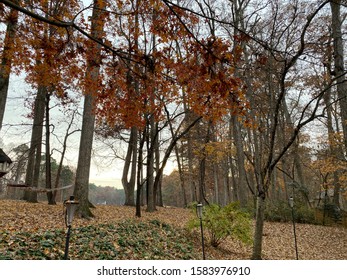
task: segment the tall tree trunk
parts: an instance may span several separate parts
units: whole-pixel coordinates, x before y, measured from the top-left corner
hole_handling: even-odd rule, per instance
[[[146,138],[146,132],[147,134],[146,127],[140,136],[139,143],[138,157],[137,164],[137,181],[136,200],[136,214],[135,212],[136,217],[141,217],[141,206],[142,202],[141,197],[143,194],[142,188],[144,183],[143,180],[142,176],[143,164],[143,149]]]
[[[130,132],[129,143],[122,176],[122,183],[125,193],[125,205],[132,206],[136,205],[135,198],[136,170],[137,165],[137,161],[138,127],[133,126]],[[130,99],[130,103],[141,95],[140,90],[139,81],[137,75],[133,75],[133,72],[140,73],[139,65],[135,64],[134,68],[135,72],[130,65],[127,74],[127,86],[129,93],[132,93]],[[134,45],[134,49],[138,52],[138,47],[139,21],[138,14],[139,2],[135,1],[135,20]],[[131,51],[133,47],[129,44],[129,57],[131,57]],[[141,174],[141,170],[138,170],[138,174]],[[142,170],[142,162],[140,163],[141,168]],[[130,170],[130,179],[129,176],[129,168]],[[137,180],[141,180],[140,176]]]
[[[306,185],[306,181],[303,172],[303,167],[301,161],[301,157],[299,149],[299,139],[297,139],[294,144],[293,151],[293,156],[294,166],[296,173],[298,179],[297,179],[301,187],[301,189],[305,189],[307,187]],[[283,103],[283,107],[285,119],[285,122],[290,125],[290,130],[293,130],[294,128],[293,122],[289,113],[286,98],[284,98]],[[306,202],[309,207],[311,207],[310,201],[308,195],[305,193]]]
[[[343,150],[341,146],[337,146],[337,144],[335,140],[335,135],[336,133],[333,126],[333,115],[331,101],[332,90],[329,88],[327,93],[324,97],[324,101],[326,106],[328,137],[329,148],[330,152],[330,156],[332,159],[336,159],[338,162],[338,159],[343,157]],[[334,170],[333,173],[333,180],[334,190],[333,203],[339,207],[340,207],[340,192],[341,186],[339,180],[340,174],[339,170]]]
[[[213,166],[213,170],[214,186],[214,203],[219,205],[220,204],[219,191],[220,193],[219,180],[219,172],[218,165],[216,162]]]
[[[61,152],[61,156],[57,171],[55,182],[55,186],[56,190],[58,188],[60,184],[60,180],[63,168],[63,162],[64,160],[67,147],[67,141],[69,136],[78,131],[79,130],[75,130],[71,132],[70,133],[70,129],[74,121],[75,116],[76,112],[74,112],[72,116],[71,120],[69,124],[65,135]],[[56,201],[57,191],[54,191],[53,193],[53,197],[54,201]]]
[[[253,248],[252,259],[257,260],[263,259],[262,258],[262,240],[264,223],[265,203],[265,194],[262,190],[265,188],[262,186],[258,186],[259,190],[258,197],[257,195],[256,202],[256,219],[253,244]]]
[[[135,206],[135,192],[136,176],[137,154],[138,131],[137,127],[132,127],[130,133],[129,143],[124,165],[122,177],[122,183],[125,193],[125,205],[130,206]],[[130,179],[128,179],[130,170]]]
[[[147,150],[147,196],[148,194],[147,201],[147,207],[146,211],[151,212],[156,211],[156,202],[157,192],[159,185],[159,180],[157,186],[154,185],[155,177],[155,154],[156,138],[159,137],[158,133],[159,133],[157,124],[156,123],[154,115],[154,112],[150,111],[149,114],[149,124]],[[149,98],[149,104],[150,108],[155,109],[156,98],[155,93],[157,89],[153,86],[154,87],[150,89],[151,91]],[[153,64],[148,66],[148,71],[151,75],[154,74],[154,60]],[[154,52],[156,47],[156,35],[152,34],[151,40],[154,47]],[[158,14],[154,9],[152,15],[152,19],[154,22]],[[156,174],[158,174],[158,170],[156,170]]]
[[[245,168],[245,160],[243,143],[242,136],[242,124],[238,121],[238,117],[232,114],[231,119],[231,123],[233,134],[232,136],[235,144],[236,152],[236,160],[237,168],[236,172],[237,177],[237,181],[235,186],[237,199],[239,201],[241,206],[246,206],[247,200],[248,185],[247,184],[247,176]],[[245,29],[245,20],[244,13],[249,1],[245,1],[231,0],[232,4],[232,10],[233,22],[235,27],[233,31],[235,36],[239,36],[243,34],[239,31]],[[235,41],[235,49],[240,46],[242,49],[246,49],[246,45],[245,42],[241,42]],[[238,69],[236,66],[235,73],[236,76],[241,76]],[[238,61],[234,61],[235,65],[237,65]]]
[[[183,207],[186,207],[187,205],[187,197],[185,187],[185,175],[183,169],[183,163],[181,163],[181,160],[179,154],[179,150],[176,144],[175,147],[175,151],[176,159],[178,167],[178,169],[180,180],[180,187],[182,191],[183,205]],[[173,135],[173,133],[172,129],[170,129],[171,131],[171,135]],[[171,126],[169,127],[171,128]]]
[[[192,133],[188,133],[187,138],[187,143],[188,165],[187,184],[191,194],[191,201],[197,201],[198,197],[198,192],[197,194],[196,186],[194,183],[194,170],[193,165],[194,159],[193,150],[193,146]]]
[[[155,151],[154,147],[155,145],[154,143],[156,135],[156,128],[153,115],[152,113],[149,117],[148,127],[147,142],[147,185],[147,207],[146,211],[151,212],[157,211],[156,210],[156,204],[154,182],[154,167]]]
[[[84,99],[84,103],[82,127],[81,133],[79,153],[78,162],[76,173],[75,183],[74,196],[79,200],[78,211],[81,217],[87,218],[93,216],[89,208],[89,201],[88,197],[89,193],[89,178],[90,174],[91,154],[92,149],[94,128],[95,116],[93,112],[93,97],[91,94],[87,94]]]
[[[228,204],[232,201],[231,190],[231,185],[230,181],[231,181],[229,174],[229,158],[225,159],[224,168],[224,174],[226,174],[222,177],[224,177],[223,186],[223,205],[227,205]]]
[[[199,161],[199,189],[198,202],[202,202],[205,201],[205,192],[206,186],[205,186],[206,168],[206,157],[204,154],[201,159]]]
[[[159,131],[158,125],[157,121],[155,125],[156,127],[156,136],[154,141],[155,147],[154,145],[155,153],[155,165],[156,173],[157,175],[160,168],[160,158],[159,139],[158,135]],[[160,174],[159,180],[159,183],[154,185],[154,191],[156,198],[156,205],[163,207],[164,206],[163,202],[162,193],[162,174]]]
[[[198,201],[200,202],[204,202],[208,204],[210,203],[207,199],[206,192],[206,170],[207,156],[206,147],[208,143],[209,143],[211,139],[212,121],[208,121],[207,126],[207,130],[204,141],[202,150],[199,152],[201,153],[199,163],[199,186]]]
[[[332,14],[332,32],[334,51],[334,68],[337,81],[337,85],[336,87],[339,100],[342,127],[344,143],[344,154],[342,150],[340,156],[346,155],[347,149],[347,83],[345,80],[344,57],[343,41],[342,34],[342,25],[341,14],[340,9],[342,1],[340,0],[330,2]],[[334,196],[333,200],[335,204],[339,206],[340,196],[340,183],[337,175],[335,170],[334,178],[335,184]]]
[[[236,201],[238,200],[237,195],[237,191],[236,174],[234,162],[234,158],[232,152],[232,150],[231,147],[229,152],[228,159],[228,165],[229,167],[228,174],[230,169],[231,178],[230,181],[231,181],[232,191],[231,197],[232,201]],[[228,137],[230,140],[232,139],[233,131],[231,123],[231,119],[232,117],[231,115],[229,122]]]
[[[237,116],[232,116],[231,119],[232,119],[233,135],[235,145],[236,149],[236,153],[237,159],[236,158],[237,166],[237,170],[238,174],[237,179],[237,197],[239,201],[241,206],[246,206],[247,200],[246,191],[247,193],[247,183],[245,167],[245,159],[242,138],[241,133],[241,129],[240,124],[237,120]]]
[[[330,1],[332,16],[332,25],[331,25],[333,41],[334,51],[334,59],[335,73],[337,81],[337,87],[336,85],[338,95],[341,114],[341,120],[343,131],[344,138],[345,154],[347,150],[347,83],[345,80],[344,57],[343,41],[342,34],[342,25],[341,14],[340,9],[342,1],[340,0]]]
[[[252,131],[252,135],[250,135],[250,138],[253,138],[254,152],[254,169],[255,179],[257,187],[255,195],[256,204],[255,202],[256,213],[255,217],[256,221],[254,234],[252,259],[261,259],[262,251],[262,240],[264,220],[265,202],[265,187],[263,182],[264,180],[262,175],[262,171],[261,164],[263,156],[262,152],[262,148],[257,129],[253,128]],[[255,119],[255,115],[251,116]]]
[[[45,98],[47,94],[47,88],[44,86],[39,86],[36,97],[34,107],[34,116],[32,133],[29,153],[27,169],[26,173],[25,184],[32,187],[38,187],[40,169],[41,159],[42,134],[43,130],[43,126],[45,110]],[[37,202],[37,192],[25,191],[24,196],[24,200],[31,202]]]
[[[48,189],[52,189],[52,185],[51,166],[50,143],[50,116],[49,112],[50,108],[49,107],[50,95],[48,92],[45,97],[46,104],[45,108],[46,114],[45,128],[46,132],[45,158],[46,164],[45,168],[46,178],[46,188]],[[52,205],[56,204],[53,193],[49,190],[47,193],[48,204]]]
[[[89,191],[89,182],[91,158],[95,121],[95,116],[93,111],[94,99],[94,95],[97,94],[98,88],[98,82],[101,60],[101,46],[95,43],[87,52],[89,56],[87,58],[86,83],[83,113],[82,128],[80,142],[78,162],[77,166],[75,184],[74,194],[79,201],[79,203],[77,211],[81,217],[87,218],[93,216],[93,215],[89,208],[90,204],[88,197]],[[94,0],[93,10],[91,20],[91,36],[100,40],[103,32],[104,24],[103,9],[106,3],[102,0]]]
[[[12,8],[8,20],[5,38],[4,41],[4,46],[1,59],[0,70],[0,131],[1,131],[6,104],[7,99],[9,82],[13,53],[13,48],[18,19],[18,11]],[[17,4],[20,1],[12,1]]]
[[[176,145],[178,140],[179,140],[187,134],[193,126],[194,127],[201,119],[201,117],[198,117],[193,121],[180,133],[178,133],[178,130],[175,132],[174,137],[172,137],[171,141],[168,147],[165,152],[162,162],[162,163],[155,177],[154,187],[155,186],[156,187],[159,183],[160,179],[163,174],[163,171],[166,165],[166,164],[170,157],[171,153]]]

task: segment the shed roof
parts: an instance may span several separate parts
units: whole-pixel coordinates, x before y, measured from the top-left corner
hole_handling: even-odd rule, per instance
[[[0,163],[5,162],[10,163],[11,165],[12,161],[0,147]]]

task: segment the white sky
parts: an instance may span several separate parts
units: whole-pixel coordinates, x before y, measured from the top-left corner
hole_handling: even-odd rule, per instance
[[[25,84],[23,77],[13,76],[11,78],[3,124],[3,129],[2,127],[0,138],[4,144],[4,150],[7,152],[13,148],[21,144],[30,142],[32,120],[26,117],[30,110],[24,106],[25,99],[31,94],[27,91],[31,89]],[[92,164],[90,181],[97,185],[121,187],[120,179],[122,172],[122,162],[119,161],[105,166],[105,161],[102,162],[103,165],[98,164],[101,160],[96,157],[92,159]],[[64,163],[66,165],[77,167],[78,151],[80,133],[77,132],[69,138],[68,149]],[[51,122],[55,124],[56,127],[55,132],[63,136],[65,132],[66,124],[63,123],[64,115],[56,110],[55,110],[51,116]],[[61,146],[52,136],[52,148],[54,147],[60,150]],[[56,151],[53,156],[56,160],[60,160],[60,154]],[[77,120],[76,127],[80,127],[80,120]],[[80,105],[82,112],[82,101]],[[94,144],[99,146],[95,140]],[[108,152],[106,149],[105,151],[106,155]]]
[[[8,152],[15,147],[25,143],[29,144],[31,135],[32,119],[28,119],[27,116],[31,111],[25,107],[25,99],[32,95],[31,91],[36,92],[32,89],[24,82],[24,77],[11,75],[8,97],[0,139],[0,143],[3,142],[5,152]],[[90,182],[102,186],[112,186],[118,188],[122,188],[121,181],[123,166],[123,161],[119,160],[115,160],[113,152],[99,141],[94,140],[93,155],[91,166]],[[78,152],[80,137],[80,133],[78,132],[69,137],[68,148],[64,162],[64,165],[77,167]],[[66,123],[63,121],[67,119],[58,109],[53,109],[50,117],[51,123],[55,125],[55,133],[59,135],[62,142],[66,129]],[[169,174],[175,167],[175,162],[168,162],[164,173]],[[55,137],[51,137],[51,148],[61,149],[61,144],[55,140]],[[76,128],[81,128],[81,117],[75,121]],[[60,153],[54,151],[53,156],[58,162],[60,159]],[[83,98],[79,105],[79,111],[82,112],[83,104]],[[120,147],[117,153],[124,154]]]
[[[2,148],[8,153],[10,150],[19,145],[25,143],[29,144],[31,135],[32,119],[28,119],[27,116],[31,111],[25,107],[25,99],[29,97],[33,98],[35,90],[30,88],[24,81],[24,76],[19,76],[11,75],[8,97],[5,112],[2,129],[0,135],[0,144],[4,144]],[[94,148],[91,166],[90,182],[98,185],[122,188],[120,180],[122,175],[123,163],[121,160],[111,160],[113,153],[100,143],[94,140]],[[65,158],[64,165],[76,167],[77,165],[79,141],[80,141],[80,133],[77,132],[69,138],[68,149]],[[68,119],[57,109],[51,111],[51,122],[56,125],[55,133],[60,134],[61,142],[67,127],[63,120]],[[61,149],[61,144],[51,136],[51,148]],[[174,167],[174,162],[168,162],[167,167],[164,173],[169,174]],[[81,117],[74,122],[79,129],[81,126]],[[53,156],[56,160],[60,160],[60,154],[54,151]],[[89,6],[92,0],[83,0],[84,6]],[[79,111],[82,112],[83,104],[83,100],[81,97],[80,107]]]

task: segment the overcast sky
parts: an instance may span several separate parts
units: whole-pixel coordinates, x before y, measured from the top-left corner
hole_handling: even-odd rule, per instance
[[[36,94],[36,89],[32,89],[24,80],[25,76],[18,76],[11,74],[8,96],[2,129],[0,133],[0,144],[5,152],[9,152],[15,147],[25,143],[29,145],[30,141],[32,125],[32,119],[27,117],[31,111],[26,104],[28,104],[27,99],[33,101]],[[98,141],[94,141],[93,152],[93,156],[91,166],[90,182],[104,186],[112,186],[121,188],[121,184],[120,180],[122,173],[123,165],[123,161],[119,160],[114,160],[113,152],[104,145]],[[69,120],[60,109],[60,107],[56,107],[50,111],[50,117],[51,123],[55,125],[54,132],[61,142],[66,132],[67,122]],[[78,150],[80,138],[80,133],[78,132],[69,137],[68,148],[65,159],[64,164],[76,167],[78,156]],[[53,134],[51,140],[51,148],[61,150],[61,144]],[[167,167],[163,172],[168,175],[176,165],[172,162],[168,162]],[[81,128],[81,117],[75,120],[75,128]],[[53,158],[60,161],[60,152],[53,151]],[[79,112],[82,112],[83,104],[83,98],[80,97]],[[89,6],[92,0],[83,0],[84,6]],[[126,151],[119,150],[120,155]]]
[[[25,106],[25,100],[34,97],[35,89],[31,89],[25,82],[23,77],[12,75],[11,78],[3,124],[0,137],[1,142],[4,143],[4,150],[8,152],[15,147],[25,143],[29,145],[30,141],[32,124],[32,119],[27,117],[31,110]],[[113,152],[99,141],[94,140],[93,151],[93,156],[91,166],[90,182],[103,186],[111,186],[121,188],[121,179],[123,167],[123,161],[115,159]],[[61,141],[65,135],[68,118],[57,107],[52,110],[50,118],[51,122],[55,127],[54,134],[58,135]],[[77,167],[78,152],[80,133],[78,132],[69,137],[68,148],[65,159],[64,164]],[[55,136],[51,136],[51,149],[55,148],[61,150],[61,145]],[[164,173],[169,174],[175,166],[175,162],[168,162]],[[81,118],[77,118],[74,123],[76,128],[81,128]],[[119,155],[125,154],[125,148],[120,145],[117,151]],[[53,156],[58,162],[60,159],[60,152],[53,151]],[[79,107],[79,111],[82,112],[83,102],[82,98]]]
[[[12,75],[11,78],[3,124],[0,137],[1,140],[4,145],[4,150],[8,152],[15,147],[24,143],[29,144],[31,135],[32,120],[27,117],[30,111],[25,105],[25,99],[33,97],[32,93],[33,91],[24,81],[24,77],[20,77]],[[97,185],[121,187],[120,181],[122,170],[122,161],[112,161],[109,159],[112,155],[105,145],[102,149],[99,142],[94,141],[96,149],[97,150],[93,153],[97,155],[92,159],[92,165],[90,181]],[[78,132],[69,137],[68,149],[64,165],[77,166],[78,150],[80,133]],[[57,109],[53,109],[51,117],[51,121],[55,126],[54,133],[58,135],[62,138],[66,130],[66,119],[62,113]],[[52,148],[61,149],[61,144],[57,141],[55,137],[52,137]],[[57,160],[61,159],[59,152],[53,152],[53,157]],[[80,119],[76,119],[75,124],[76,128],[80,128]],[[80,107],[82,113],[82,101]]]

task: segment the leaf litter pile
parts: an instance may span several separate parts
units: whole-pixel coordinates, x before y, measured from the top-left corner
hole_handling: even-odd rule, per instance
[[[155,213],[148,213],[143,209],[141,218],[135,218],[135,207],[101,205],[91,210],[96,217],[88,219],[74,218],[70,241],[69,254],[70,259],[88,260],[97,259],[121,259],[125,260],[146,259],[202,259],[200,232],[188,232],[186,228],[187,223],[193,216],[190,210],[177,208],[159,208]],[[0,200],[0,259],[63,259],[64,253],[66,233],[62,204],[52,206],[42,202],[34,204],[22,201]],[[340,227],[325,227],[316,225],[296,224],[296,230],[299,259],[314,260],[320,259],[347,260],[347,229]],[[264,228],[263,245],[263,259],[281,260],[295,259],[295,253],[293,228],[291,223],[266,223]],[[238,240],[228,239],[217,248],[211,247],[208,243],[208,235],[206,232],[206,247],[205,251],[207,259],[251,259],[252,246],[244,245]]]

